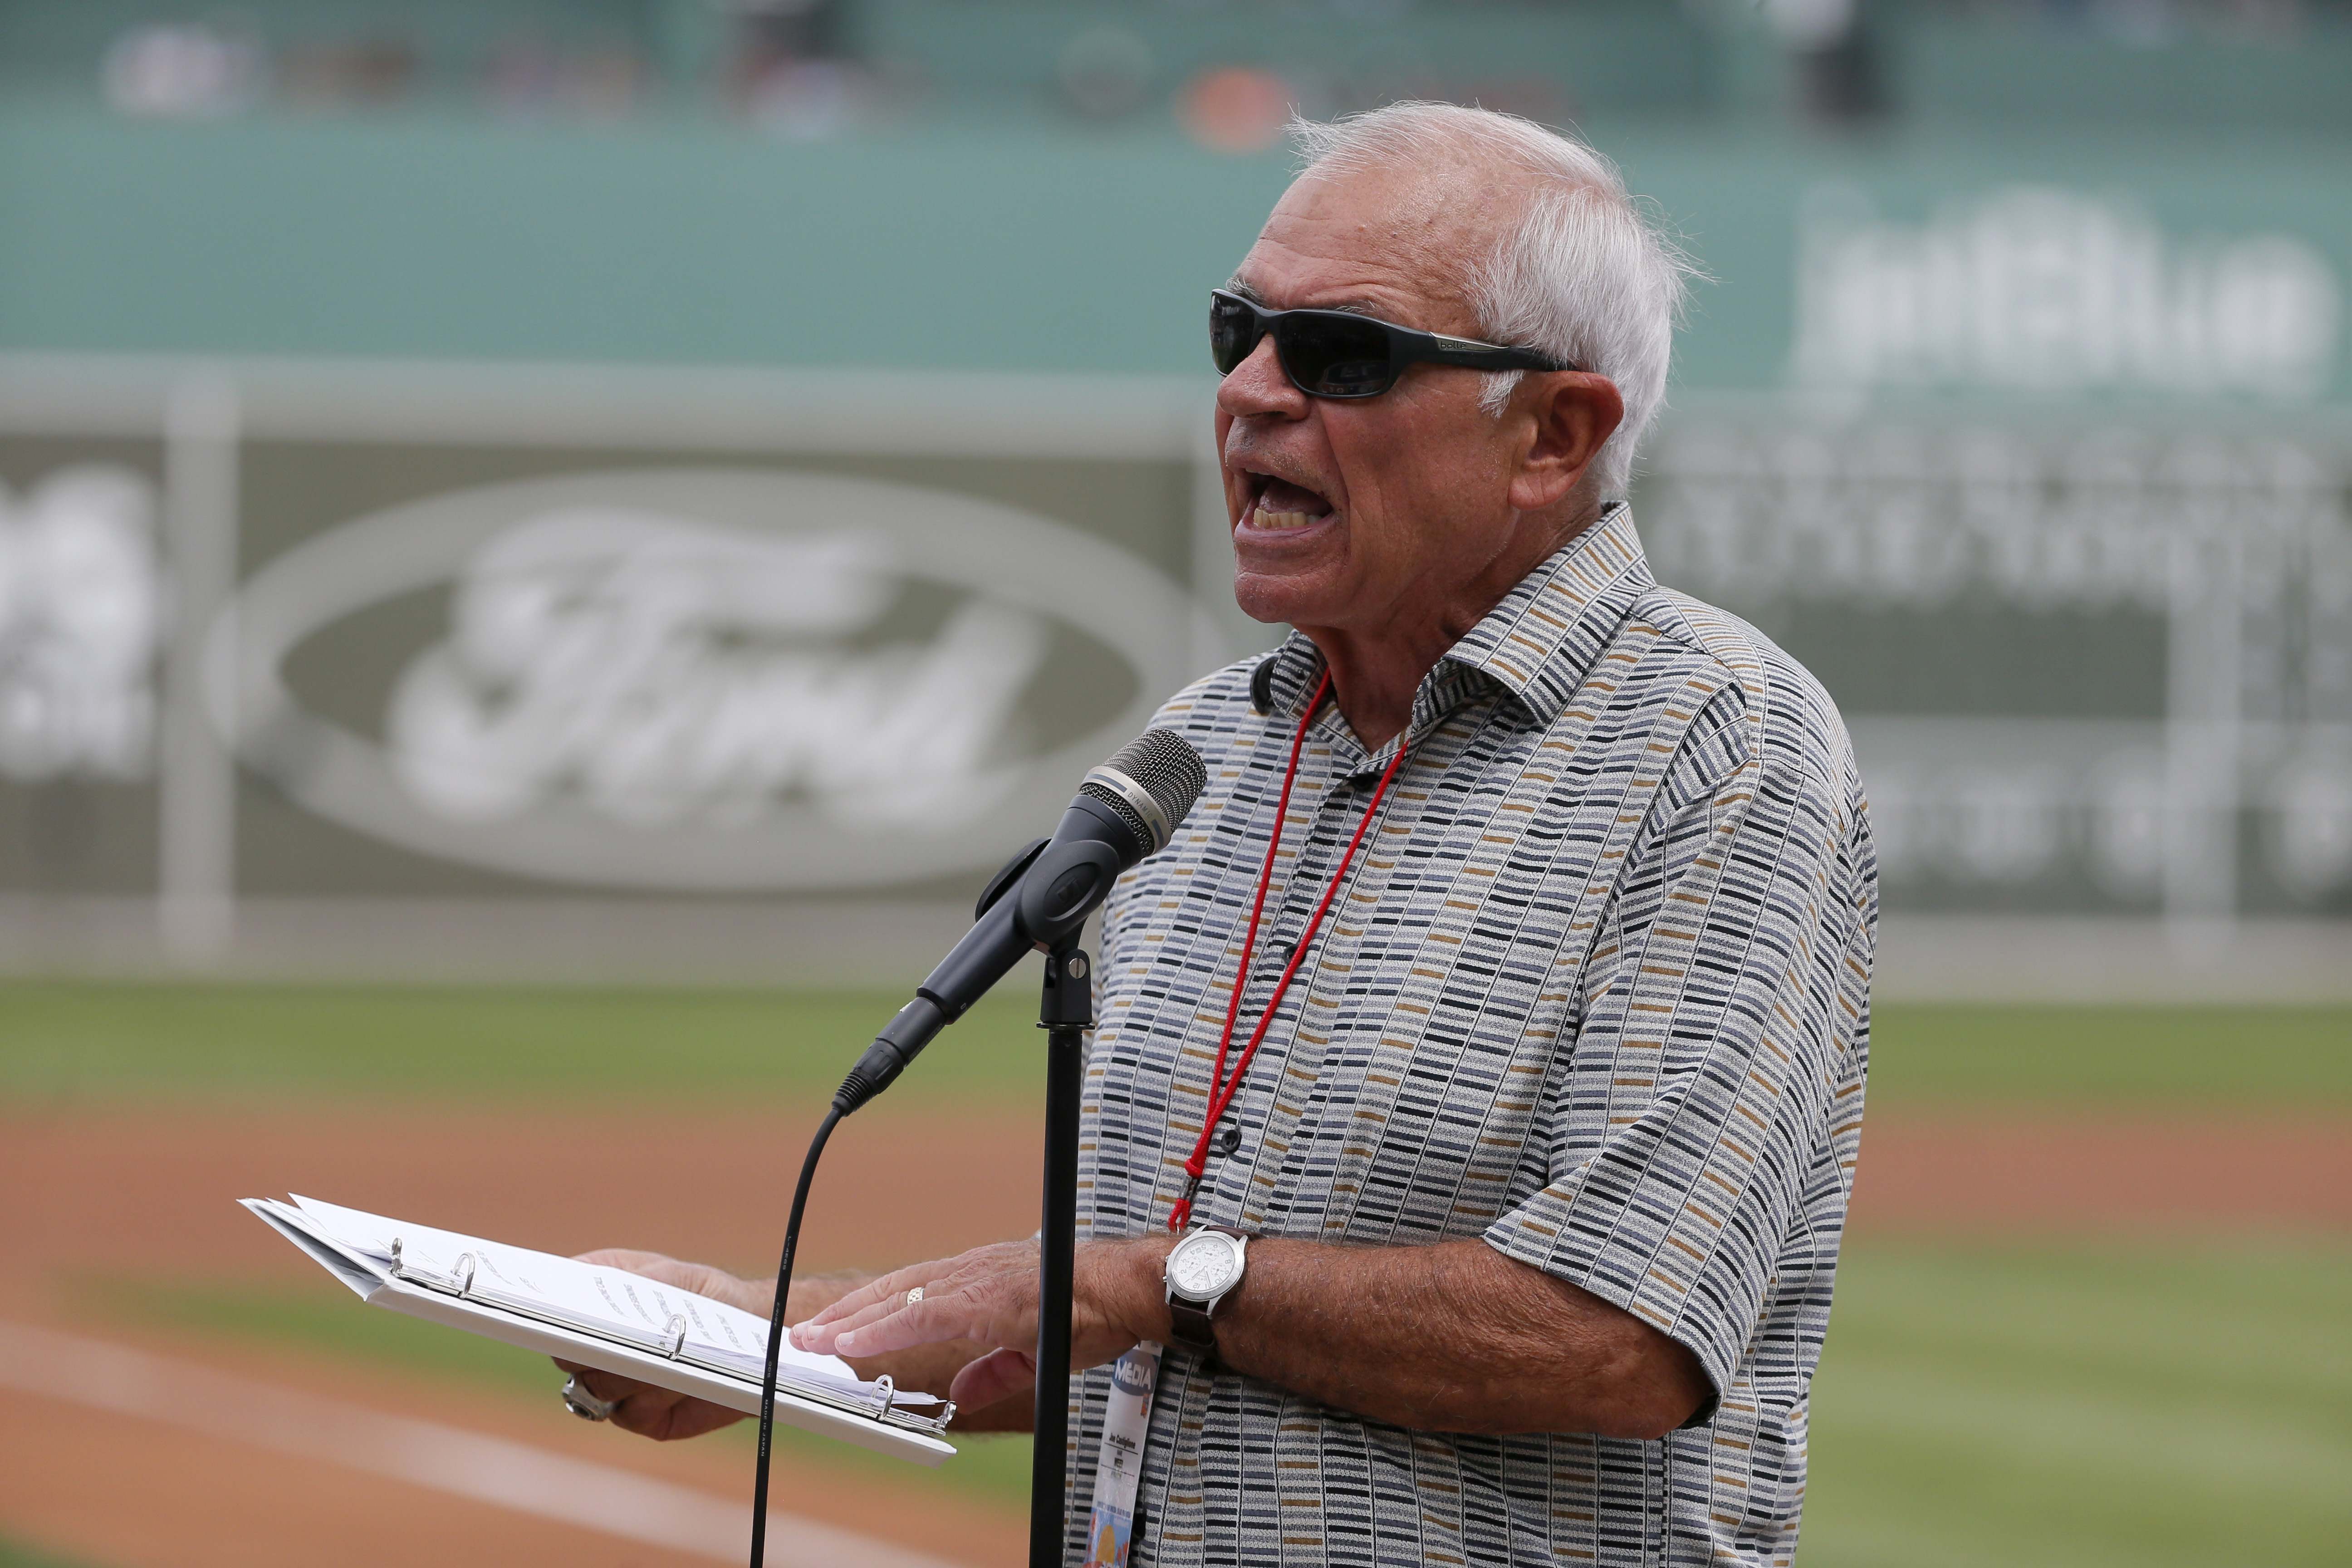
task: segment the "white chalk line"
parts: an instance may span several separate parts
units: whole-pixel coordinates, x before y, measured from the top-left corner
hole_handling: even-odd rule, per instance
[[[724,1562],[743,1562],[749,1550],[747,1510],[714,1495],[612,1467],[437,1423],[397,1415],[221,1372],[121,1345],[19,1323],[0,1321],[0,1386],[340,1466],[646,1544]],[[959,1568],[945,1560],[805,1518],[771,1512],[767,1557],[778,1568]]]

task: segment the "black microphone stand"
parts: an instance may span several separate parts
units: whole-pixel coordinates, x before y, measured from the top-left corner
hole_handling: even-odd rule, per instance
[[[1072,942],[1047,953],[1040,1011],[1040,1026],[1047,1031],[1048,1072],[1040,1243],[1040,1317],[1037,1345],[1029,1568],[1062,1568],[1066,1531],[1068,1398],[1080,1107],[1086,1054],[1085,1035],[1094,1025],[1091,968],[1087,954]]]

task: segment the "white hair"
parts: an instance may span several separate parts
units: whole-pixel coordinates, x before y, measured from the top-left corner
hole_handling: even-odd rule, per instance
[[[1627,189],[1614,163],[1580,141],[1516,116],[1450,104],[1407,101],[1323,123],[1296,117],[1289,127],[1305,174],[1332,175],[1419,164],[1436,175],[1465,164],[1501,164],[1534,176],[1516,222],[1489,256],[1470,258],[1465,275],[1447,280],[1462,288],[1488,342],[1534,350],[1612,379],[1623,400],[1623,421],[1593,460],[1585,481],[1595,498],[1612,499],[1626,493],[1641,437],[1664,401],[1675,327],[1691,279],[1703,276]],[[1524,372],[1489,373],[1480,400],[1486,412],[1499,416]]]

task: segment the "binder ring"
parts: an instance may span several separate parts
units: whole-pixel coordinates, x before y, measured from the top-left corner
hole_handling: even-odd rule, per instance
[[[677,1359],[681,1352],[687,1331],[687,1321],[683,1315],[673,1313],[665,1328],[665,1355],[670,1359]]]

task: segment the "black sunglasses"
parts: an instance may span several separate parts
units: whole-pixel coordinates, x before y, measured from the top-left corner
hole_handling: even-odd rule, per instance
[[[1523,370],[1551,371],[1580,368],[1528,350],[1493,345],[1399,327],[1353,312],[1328,310],[1270,310],[1229,291],[1213,289],[1210,325],[1213,358],[1221,375],[1229,374],[1250,356],[1264,335],[1272,331],[1280,365],[1295,386],[1312,396],[1338,399],[1370,398],[1389,391],[1409,364],[1433,363],[1492,371]]]

